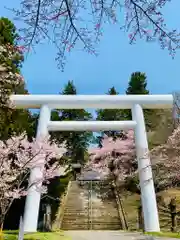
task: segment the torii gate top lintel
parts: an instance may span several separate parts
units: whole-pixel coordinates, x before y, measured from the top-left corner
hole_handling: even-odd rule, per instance
[[[47,105],[53,109],[80,109],[84,108],[105,109],[131,109],[134,104],[138,104],[142,106],[142,108],[147,109],[163,109],[172,108],[174,99],[172,94],[160,95],[45,95],[35,95],[11,95],[10,98],[11,102],[18,108],[28,108],[35,109],[40,108],[44,105]]]

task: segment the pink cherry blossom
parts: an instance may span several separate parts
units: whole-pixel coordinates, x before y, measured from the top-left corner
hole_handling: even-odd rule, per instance
[[[158,182],[158,185],[162,187],[170,187],[179,186],[180,176],[180,126],[178,126],[174,131],[173,133],[168,139],[166,143],[156,147],[155,148],[151,150],[150,154],[151,160],[154,166],[156,166],[156,182]]]
[[[120,138],[114,141],[113,139],[106,136],[104,136],[104,138],[102,142],[102,148],[91,148],[89,149],[90,159],[89,165],[92,169],[96,169],[100,172],[104,172],[104,176],[108,176],[110,172],[109,165],[112,161],[114,167],[113,172],[117,179],[124,179],[125,176],[136,170],[136,158],[135,149],[134,138],[134,134],[133,130],[129,130],[129,131],[125,133],[126,138]]]
[[[58,146],[54,142],[50,142],[48,138],[46,139],[39,138],[38,140],[34,139],[32,142],[28,142],[26,134],[21,134],[23,135],[13,137],[4,142],[0,140],[0,179],[1,177],[0,186],[0,202],[1,200],[0,209],[1,216],[0,219],[0,223],[2,223],[6,214],[14,200],[21,197],[26,195],[28,188],[33,186],[37,191],[41,191],[43,193],[47,190],[46,186],[49,181],[48,180],[60,175],[59,166],[60,160],[64,153],[66,152],[65,145]],[[37,177],[32,183],[32,180],[29,187],[26,183],[27,179],[32,168],[38,168],[42,169],[43,173],[42,177]],[[59,160],[52,163],[51,160],[55,158]]]

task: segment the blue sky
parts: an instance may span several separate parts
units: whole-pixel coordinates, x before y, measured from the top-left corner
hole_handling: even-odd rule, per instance
[[[157,42],[153,43],[147,43],[142,40],[139,40],[136,45],[129,45],[128,40],[128,34],[120,31],[118,26],[107,25],[104,31],[104,35],[98,48],[99,56],[97,57],[91,56],[84,52],[74,50],[68,57],[65,69],[63,73],[58,69],[55,60],[56,54],[56,50],[54,46],[47,43],[36,47],[36,53],[29,55],[28,59],[24,62],[22,70],[29,92],[35,94],[42,93],[51,94],[57,94],[68,80],[73,80],[80,94],[104,94],[111,86],[115,86],[120,93],[124,93],[130,76],[132,72],[137,71],[145,72],[147,75],[148,83],[148,87],[151,93],[158,94],[165,93],[169,93],[175,90],[180,90],[180,49],[173,61],[166,50],[161,50]],[[173,0],[173,3],[168,3],[165,12],[166,21],[170,27],[180,27],[179,20],[180,0]],[[18,7],[19,0],[0,0],[0,15],[8,17],[12,19],[12,13],[5,9],[4,6],[10,7]]]

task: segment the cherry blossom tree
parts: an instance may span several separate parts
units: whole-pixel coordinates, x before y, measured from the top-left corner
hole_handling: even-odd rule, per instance
[[[178,126],[174,131],[165,144],[160,145],[152,149],[149,153],[152,165],[154,182],[156,192],[159,192],[169,188],[174,187],[180,186],[180,126]],[[124,188],[132,192],[140,193],[140,188],[138,178],[138,171],[135,171],[134,173],[126,178],[124,184]]]
[[[15,200],[27,195],[29,187],[35,187],[36,191],[41,191],[41,193],[46,193],[46,187],[49,182],[49,180],[61,174],[59,166],[60,162],[58,161],[63,155],[66,151],[63,145],[57,146],[54,142],[50,143],[48,139],[40,139],[29,142],[25,134],[17,137],[13,137],[5,142],[0,141],[0,179],[1,177],[0,186],[0,223],[2,228],[5,217],[13,202]],[[30,182],[28,183],[27,179],[29,178],[30,170],[35,167],[42,169],[43,173],[42,177],[38,176],[34,182]]]
[[[167,187],[171,187],[178,186],[180,185],[180,126],[178,126],[174,131],[173,133],[168,139],[166,143],[155,148],[150,152],[151,156],[152,162],[155,166],[155,163],[158,167],[157,181],[159,181],[159,185],[163,185]]]
[[[53,43],[54,43],[58,51],[57,59],[60,60],[61,67],[63,67],[66,53],[72,50],[75,46],[80,47],[92,54],[96,54],[94,45],[99,42],[104,30],[104,24],[108,22],[114,24],[120,23],[121,29],[129,32],[129,37],[130,43],[134,43],[138,38],[142,38],[149,42],[156,40],[160,43],[161,48],[167,48],[172,56],[174,56],[176,49],[179,48],[179,33],[174,29],[168,30],[162,11],[163,7],[171,0],[125,0],[121,1],[115,0],[93,0],[89,1],[69,0],[21,0],[21,5],[20,9],[13,9],[17,19],[23,20],[26,25],[24,29],[21,29],[21,40],[25,41],[25,45],[28,49],[35,44],[47,39]],[[123,15],[125,20],[122,24]]]
[[[106,136],[104,138],[102,142],[102,148],[95,148],[89,149],[90,159],[89,166],[98,171],[105,176],[108,176],[111,172],[115,176],[117,181],[122,181],[128,175],[135,171],[137,168],[134,139],[134,132],[133,130],[129,130],[129,131],[123,134],[122,133],[122,137],[115,140]]]

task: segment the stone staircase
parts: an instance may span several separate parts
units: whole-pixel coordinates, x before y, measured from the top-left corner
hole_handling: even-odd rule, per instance
[[[110,200],[103,200],[97,196],[97,192],[93,192],[93,188],[89,189],[86,184],[86,186],[81,186],[78,181],[71,181],[67,195],[65,204],[60,228],[64,230],[117,230],[121,229],[121,223],[118,211],[116,200],[115,198]]]

